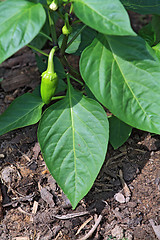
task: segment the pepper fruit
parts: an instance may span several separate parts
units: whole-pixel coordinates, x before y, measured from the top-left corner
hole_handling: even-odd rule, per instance
[[[58,83],[58,77],[56,73],[55,71],[54,73],[54,67],[53,58],[55,51],[56,48],[52,48],[52,49],[49,54],[48,61],[48,65],[47,70],[43,72],[41,76],[42,76],[41,83],[41,94],[42,100],[45,104],[49,104],[51,101],[51,100],[55,93]]]
[[[62,33],[65,35],[67,35],[71,34],[72,30],[72,28],[70,24],[69,23],[69,17],[67,12],[65,15],[65,24],[62,29]]]

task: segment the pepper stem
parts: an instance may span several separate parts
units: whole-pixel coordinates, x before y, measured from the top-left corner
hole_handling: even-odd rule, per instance
[[[54,73],[54,65],[53,60],[54,54],[56,50],[57,47],[56,47],[52,48],[52,49],[49,54],[48,60],[48,64],[47,71],[51,73]]]

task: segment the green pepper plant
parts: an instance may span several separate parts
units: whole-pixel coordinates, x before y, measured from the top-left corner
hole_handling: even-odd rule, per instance
[[[38,133],[38,139],[43,157],[50,172],[69,199],[74,210],[78,203],[88,192],[92,186],[104,162],[109,141],[115,150],[127,140],[131,133],[132,127],[160,135],[160,15],[160,3],[156,0],[111,0],[31,0],[6,0],[0,2],[0,64],[26,45],[33,49],[42,75],[40,94],[35,90],[31,93],[27,93],[15,99],[0,117],[0,134],[2,135],[10,131],[39,122]],[[142,14],[148,14],[152,16],[151,21],[137,33],[132,29],[128,12],[129,10]],[[67,54],[80,56],[79,70],[75,69],[68,61]],[[60,19],[63,24],[60,35],[58,35],[56,24]],[[49,55],[42,50],[46,42],[51,46]],[[111,116],[107,118],[106,108],[111,112]],[[48,59],[45,64],[42,60],[42,56]],[[44,104],[46,110],[42,112]]]

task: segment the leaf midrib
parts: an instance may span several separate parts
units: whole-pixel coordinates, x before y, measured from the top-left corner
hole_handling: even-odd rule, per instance
[[[71,86],[69,82],[68,87],[68,92],[69,104],[70,108],[71,122],[72,133],[73,145],[74,162],[74,164],[75,168],[74,166],[75,174],[75,195],[76,193],[76,188],[77,174],[76,159],[75,143],[75,132],[74,123],[73,110],[72,101],[71,90]]]

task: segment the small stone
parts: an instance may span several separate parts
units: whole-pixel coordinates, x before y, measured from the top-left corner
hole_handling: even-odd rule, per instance
[[[120,193],[116,193],[114,196],[114,198],[117,202],[121,203],[125,203],[126,202],[125,198],[123,194],[119,192]]]
[[[117,225],[116,225],[114,229],[111,230],[111,233],[114,238],[115,236],[117,240],[118,240],[122,239],[124,235],[123,234],[123,229]]]

